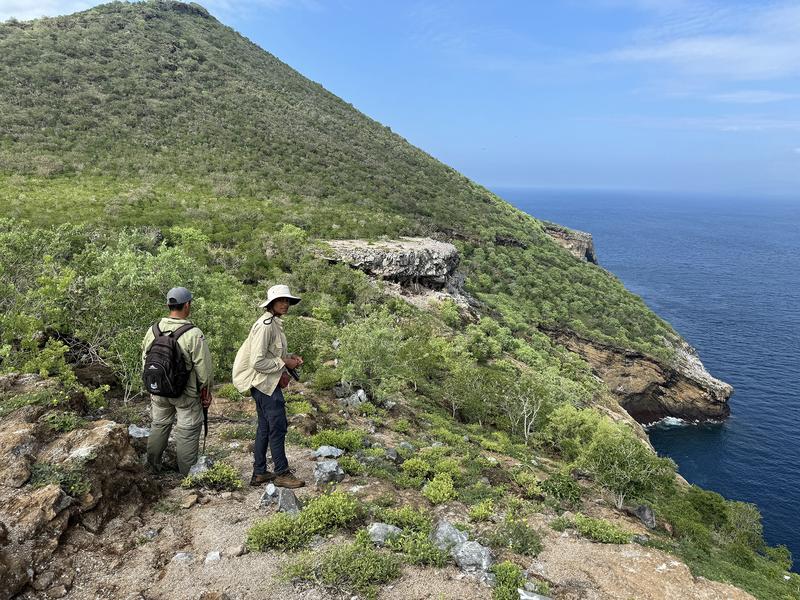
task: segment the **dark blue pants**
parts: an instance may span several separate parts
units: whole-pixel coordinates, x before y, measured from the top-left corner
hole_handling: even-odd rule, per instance
[[[255,388],[251,388],[251,394],[255,401],[258,415],[258,424],[254,449],[254,474],[264,474],[267,470],[266,453],[269,446],[274,466],[274,472],[279,474],[288,471],[288,462],[285,451],[285,439],[288,425],[285,407],[285,401],[280,387],[277,387],[271,395],[266,395]]]

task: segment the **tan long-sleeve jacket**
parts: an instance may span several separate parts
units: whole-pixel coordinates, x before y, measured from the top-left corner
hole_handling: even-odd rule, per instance
[[[245,393],[253,386],[264,394],[271,395],[277,386],[285,365],[283,358],[288,357],[287,348],[287,343],[280,318],[274,316],[269,312],[265,312],[253,325],[247,338],[237,353],[233,367],[232,380],[234,385],[240,392]]]

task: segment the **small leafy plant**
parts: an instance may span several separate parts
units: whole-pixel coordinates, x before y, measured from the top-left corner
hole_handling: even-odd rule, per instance
[[[206,471],[195,475],[191,475],[187,477],[182,481],[181,486],[185,488],[203,488],[217,490],[223,490],[234,491],[242,488],[242,481],[238,470],[229,464],[222,462],[218,462]]]

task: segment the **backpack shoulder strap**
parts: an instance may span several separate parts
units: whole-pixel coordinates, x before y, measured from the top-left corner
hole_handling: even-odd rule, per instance
[[[160,321],[156,321],[152,326],[152,331],[153,333],[155,338],[161,337],[162,333],[158,325]]]
[[[195,327],[192,323],[187,323],[172,332],[172,336],[176,341],[185,333]]]

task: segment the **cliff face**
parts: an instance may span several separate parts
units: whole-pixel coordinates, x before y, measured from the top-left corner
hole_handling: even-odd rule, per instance
[[[684,342],[677,350],[675,365],[670,366],[638,352],[624,350],[583,338],[572,332],[562,330],[546,332],[557,341],[584,358],[616,397],[623,408],[640,423],[651,423],[668,416],[688,420],[726,419],[730,412],[727,401],[733,392],[732,386],[713,377],[707,372],[693,348]]]
[[[558,244],[566,249],[575,257],[594,264],[598,264],[592,236],[590,233],[568,229],[560,225],[543,221],[545,232]]]

